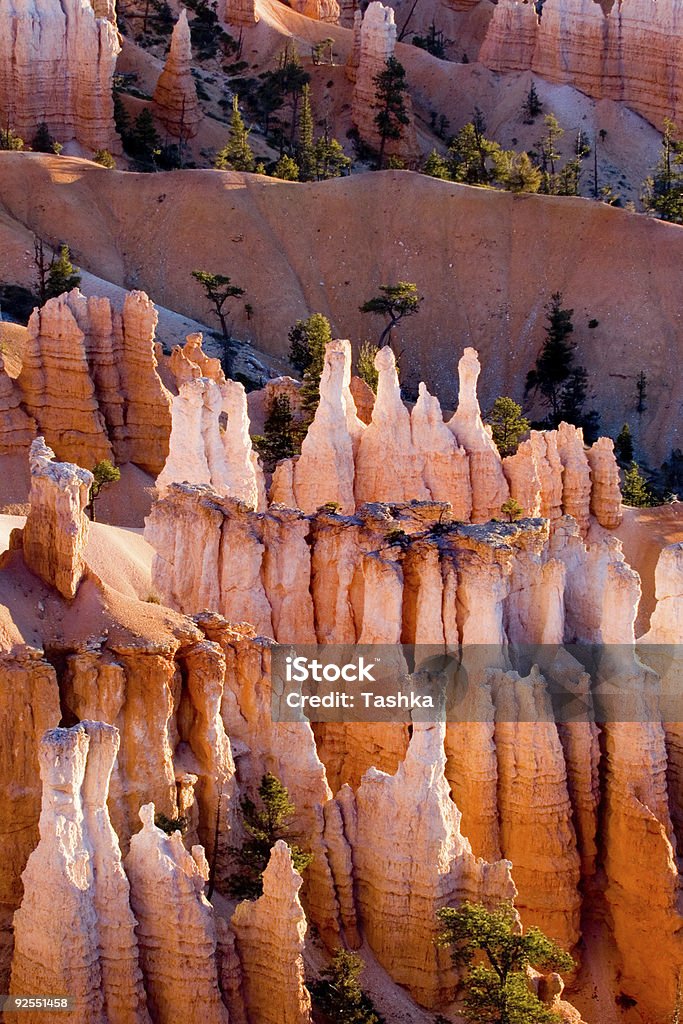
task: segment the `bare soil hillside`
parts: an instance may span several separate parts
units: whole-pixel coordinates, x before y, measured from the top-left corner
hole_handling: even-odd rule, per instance
[[[245,291],[254,313],[248,321],[240,299],[231,310],[235,335],[278,355],[286,353],[288,329],[297,318],[319,310],[330,317],[335,334],[354,340],[378,336],[381,324],[357,309],[382,283],[403,279],[416,282],[425,298],[422,311],[397,334],[396,347],[403,352],[403,382],[411,389],[422,377],[449,407],[455,400],[454,364],[466,344],[479,349],[483,368],[481,395],[485,409],[500,392],[521,399],[524,378],[542,342],[545,305],[553,291],[562,291],[565,305],[573,308],[578,357],[588,369],[605,430],[615,432],[629,418],[641,447],[654,462],[679,445],[683,379],[673,372],[681,353],[680,265],[683,254],[682,228],[579,199],[519,195],[458,185],[407,172],[382,172],[305,185],[230,172],[188,171],[149,175],[121,174],[78,159],[6,152],[0,155],[0,280],[28,282],[32,272],[28,243],[34,231],[54,243],[65,239],[83,268],[120,286],[146,289],[155,301],[188,316],[205,319],[208,312],[202,291],[189,273],[197,267],[229,274]],[[649,377],[648,409],[637,424],[634,382],[642,369]]]

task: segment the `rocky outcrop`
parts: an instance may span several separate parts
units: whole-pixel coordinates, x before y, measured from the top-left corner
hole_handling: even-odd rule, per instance
[[[340,18],[340,7],[337,0],[287,0],[288,4],[299,13],[312,19],[332,24],[339,24]]]
[[[248,27],[257,23],[261,19],[256,12],[256,5],[255,0],[225,0],[222,15],[224,21],[229,25],[237,27]]]
[[[422,458],[413,445],[410,414],[402,402],[394,354],[390,346],[378,350],[375,359],[375,366],[378,371],[378,386],[371,421],[361,437],[356,462],[355,496],[358,505],[371,501],[405,501],[427,499],[429,495],[422,481]]]
[[[311,1002],[304,980],[303,948],[307,927],[304,912],[298,896],[303,880],[293,866],[289,847],[280,839],[272,849],[268,865],[263,875],[263,895],[254,902],[246,901],[239,904],[231,920],[236,939],[236,946],[242,967],[245,1002],[249,1009],[249,1019],[255,1024],[311,1024]]]
[[[476,350],[467,348],[459,363],[460,393],[457,411],[446,425],[438,401],[421,383],[418,399],[410,415],[402,402],[393,353],[389,346],[379,350],[375,360],[379,382],[368,425],[359,418],[351,391],[351,350],[348,342],[332,342],[327,349],[321,385],[321,400],[297,460],[282,460],[276,467],[270,491],[270,502],[296,506],[311,514],[325,504],[336,503],[346,514],[368,502],[449,501],[455,520],[481,523],[500,516],[501,507],[510,495],[518,501],[526,515],[558,519],[563,513],[575,515],[585,536],[592,514],[601,524],[614,529],[621,519],[619,475],[610,440],[601,438],[590,450],[590,463],[584,448],[581,430],[563,423],[557,431],[533,432],[514,455],[501,460],[489,429],[483,424],[476,389],[480,368]],[[591,484],[591,464],[595,465],[595,494]]]
[[[489,430],[485,428],[482,420],[476,391],[480,368],[476,351],[471,348],[466,348],[458,364],[459,382],[458,406],[448,425],[458,443],[468,452],[472,493],[472,523],[485,522],[497,516],[509,493],[499,455]]]
[[[19,995],[31,994],[38,987],[43,994],[70,994],[75,998],[74,1019],[83,1024],[149,1024],[134,928],[136,924],[129,902],[129,885],[122,868],[120,849],[106,809],[108,784],[118,747],[118,731],[101,723],[84,722],[72,729],[54,729],[46,733],[40,747],[43,800],[39,826],[40,840],[23,873],[24,899],[14,918],[15,945],[10,992]],[[42,1014],[29,1012],[27,1020],[37,1021]]]
[[[221,999],[218,983],[216,959],[216,930],[212,907],[203,894],[210,870],[202,847],[196,846],[188,853],[179,831],[169,836],[154,825],[154,804],[141,807],[140,817],[144,827],[133,838],[124,865],[130,882],[131,904],[138,922],[136,929],[149,1006],[153,1019],[161,1024],[172,1024],[177,1018],[179,1005],[183,1007],[183,1018],[192,1024],[229,1024],[228,1012]]]
[[[32,0],[21,7],[4,0],[0,7],[0,115],[2,123],[30,143],[39,124],[46,123],[51,135],[63,144],[75,141],[87,150],[116,149],[120,146],[115,130],[112,91],[114,68],[121,45],[115,23],[95,11],[89,0]]]
[[[489,864],[474,857],[469,844],[460,831],[460,813],[451,799],[445,776],[444,726],[436,723],[415,723],[406,757],[393,777],[372,768],[365,774],[356,795],[353,834],[353,858],[359,908],[366,938],[379,960],[396,982],[405,987],[420,1004],[430,1008],[441,1006],[453,998],[456,982],[449,954],[434,944],[439,925],[435,912],[443,906],[467,900],[492,904],[514,897],[509,861]]]
[[[198,101],[197,92],[192,72],[192,53],[190,33],[186,11],[183,7],[173,30],[169,53],[154,92],[152,108],[155,116],[170,135],[182,144],[193,138],[197,133],[202,116]]]
[[[680,645],[683,637],[683,542],[666,546],[660,553],[655,570],[655,591],[656,605],[651,617],[649,630],[638,642],[645,644],[663,644]]]
[[[0,455],[13,453],[29,444],[36,435],[36,423],[21,407],[21,394],[14,380],[7,372],[3,358],[0,353]]]
[[[31,486],[30,495],[30,511],[23,530],[13,532],[12,546],[21,546],[26,564],[33,572],[68,600],[75,596],[85,572],[84,552],[88,534],[88,521],[84,513],[93,479],[91,473],[71,464],[55,462],[54,452],[45,444],[44,438],[40,437],[31,444],[30,461]]]
[[[143,292],[127,292],[121,312],[114,309],[109,299],[83,296],[78,289],[48,301],[43,308],[34,310],[28,325],[28,338],[22,369],[17,381],[25,411],[36,420],[47,441],[63,459],[89,466],[104,458],[120,463],[130,461],[155,474],[161,469],[167,453],[171,399],[156,371],[154,335],[158,317],[153,304]]]
[[[229,380],[220,384],[208,377],[196,376],[181,384],[179,394],[173,398],[171,430],[168,457],[156,482],[157,492],[164,496],[173,482],[211,485],[217,493],[236,498],[253,510],[263,506],[266,500],[263,473],[251,443],[245,390],[242,384]],[[227,424],[224,430],[220,426],[221,413],[227,414]]]
[[[222,385],[225,381],[225,376],[219,359],[210,357],[205,354],[202,347],[203,337],[201,333],[194,333],[186,336],[186,341],[184,346],[177,345],[173,347],[169,360],[169,366],[174,376],[178,390],[185,383],[197,377],[207,377]]]
[[[358,58],[352,104],[352,119],[363,141],[378,151],[381,140],[374,119],[377,112],[375,77],[385,69],[386,62],[394,53],[397,35],[393,9],[374,0],[366,9],[360,28],[360,50]],[[409,97],[405,97],[410,119],[409,124],[403,127],[402,135],[399,140],[387,140],[385,155],[395,155],[411,164],[419,158],[415,129]]]
[[[598,99],[609,99],[624,102],[661,128],[664,117],[681,118],[681,20],[683,16],[677,0],[653,3],[641,0],[626,4],[597,4],[589,0],[550,0],[538,15],[534,6],[511,0],[501,0],[494,10],[479,56],[481,62],[495,71],[531,70],[548,81],[570,85]]]

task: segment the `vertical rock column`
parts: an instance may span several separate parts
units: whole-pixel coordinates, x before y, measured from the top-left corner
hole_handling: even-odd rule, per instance
[[[185,8],[182,8],[173,30],[169,53],[164,67],[156,86],[153,97],[153,112],[169,133],[182,143],[194,137],[197,133],[202,116],[198,101],[196,88],[192,72],[192,54],[190,32]]]

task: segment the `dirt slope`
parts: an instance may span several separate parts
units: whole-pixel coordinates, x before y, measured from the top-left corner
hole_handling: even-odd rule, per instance
[[[421,376],[449,406],[455,398],[454,367],[465,344],[479,348],[483,366],[481,395],[485,407],[502,391],[521,399],[524,377],[539,347],[547,298],[558,289],[575,312],[575,335],[579,356],[591,372],[604,427],[615,432],[627,418],[653,459],[665,456],[678,439],[683,379],[672,371],[681,353],[680,265],[683,254],[683,229],[583,200],[527,196],[455,185],[407,172],[383,172],[306,185],[217,171],[189,171],[150,175],[121,174],[72,158],[3,152],[0,156],[0,280],[26,280],[31,270],[26,248],[27,227],[52,241],[66,239],[84,268],[121,286],[145,288],[155,300],[190,317],[206,318],[206,301],[189,272],[196,267],[227,273],[244,288],[255,313],[249,322],[239,301],[232,309],[235,333],[276,354],[286,351],[287,331],[295,319],[317,309],[330,317],[336,334],[354,339],[378,335],[380,324],[357,311],[360,303],[376,292],[379,284],[401,279],[415,281],[425,297],[423,311],[399,334],[396,347],[403,349],[404,381],[413,387]],[[639,425],[634,410],[636,377],[643,368],[649,377],[649,408]]]

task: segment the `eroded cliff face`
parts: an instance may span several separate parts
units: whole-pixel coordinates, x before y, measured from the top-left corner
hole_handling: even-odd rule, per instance
[[[402,401],[393,352],[388,346],[377,352],[378,390],[367,425],[358,415],[351,390],[351,349],[348,342],[336,341],[328,345],[320,388],[321,400],[297,459],[280,461],[275,471],[269,495],[271,503],[280,503],[312,513],[325,504],[337,503],[346,514],[368,502],[449,501],[454,519],[480,524],[501,516],[501,507],[510,496],[518,502],[525,515],[558,519],[563,513],[574,517],[585,537],[592,521],[612,530],[621,522],[621,498],[618,470],[610,438],[601,438],[590,448],[585,447],[581,429],[562,422],[556,431],[532,431],[514,456],[501,459],[488,427],[483,424],[476,390],[480,367],[476,351],[467,347],[459,363],[459,402],[452,419],[446,424],[437,398],[421,383],[417,402],[410,414]],[[206,471],[198,482],[211,482]],[[241,498],[237,492],[222,492]]]
[[[34,311],[29,321],[27,345],[17,383],[23,410],[32,418],[60,458],[91,466],[105,458],[120,463],[131,461],[156,475],[161,469],[168,450],[171,399],[156,371],[154,335],[158,317],[153,304],[143,292],[128,292],[120,311],[113,308],[109,299],[83,296],[78,289],[49,300],[43,308]]]
[[[87,150],[94,151],[105,148],[116,151],[120,145],[115,129],[112,90],[114,70],[120,44],[115,18],[110,19],[101,9],[97,12],[88,0],[35,0],[21,5],[4,0],[0,6],[0,114],[3,122],[29,143],[40,123],[46,123],[52,136],[63,144],[75,141]]]
[[[510,0],[501,0],[494,9],[479,56],[481,62],[496,71],[531,70],[549,81],[569,84],[591,96],[624,102],[660,127],[665,117],[679,119],[681,114],[681,85],[683,8],[678,0],[630,0],[617,4],[599,4],[589,0],[548,0],[539,18],[533,5]]]

